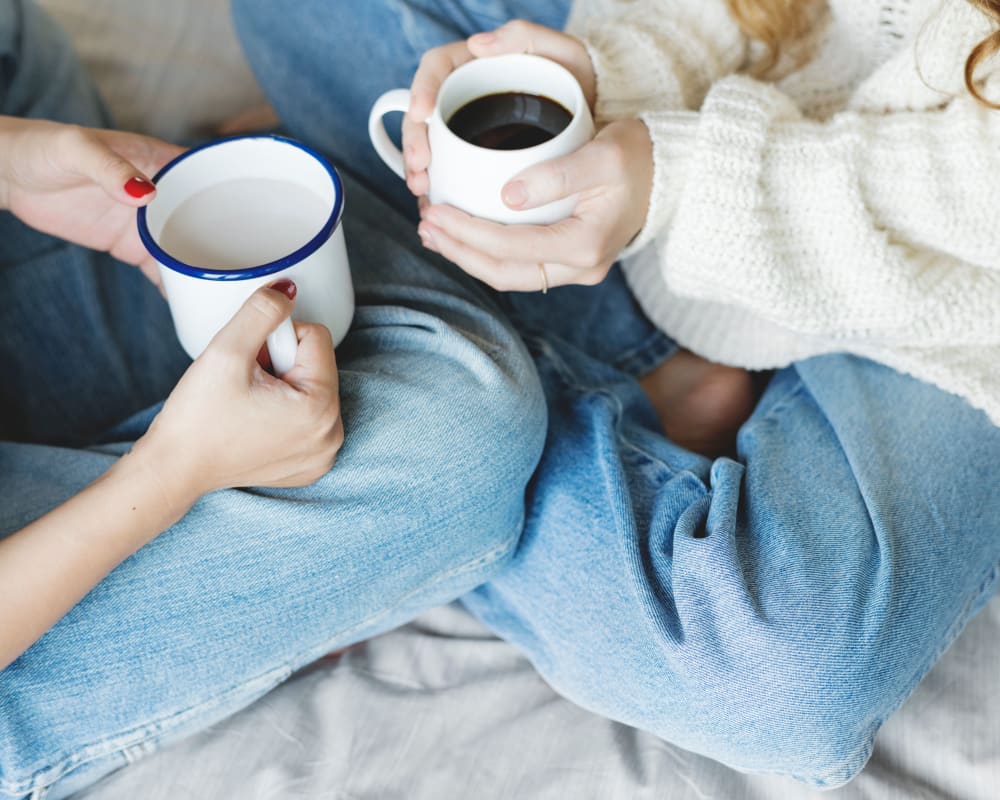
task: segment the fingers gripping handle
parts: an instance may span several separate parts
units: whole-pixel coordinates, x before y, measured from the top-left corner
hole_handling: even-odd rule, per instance
[[[298,342],[294,326],[290,318],[284,320],[278,328],[268,336],[266,342],[274,373],[277,377],[282,377],[294,367],[296,361]]]
[[[407,112],[410,104],[410,91],[406,89],[396,89],[383,94],[376,102],[371,111],[369,119],[369,134],[375,150],[389,168],[393,170],[400,178],[405,180],[405,164],[403,154],[393,143],[385,129],[384,116],[388,113],[395,111]]]

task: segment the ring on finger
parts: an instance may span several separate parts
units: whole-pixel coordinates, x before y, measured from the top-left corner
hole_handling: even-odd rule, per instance
[[[547,294],[549,287],[549,281],[546,270],[545,264],[542,262],[538,262],[537,265],[540,273],[542,284],[541,292],[543,295]]]

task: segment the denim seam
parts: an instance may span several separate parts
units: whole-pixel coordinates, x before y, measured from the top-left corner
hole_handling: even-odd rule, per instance
[[[543,353],[566,387],[581,394],[599,395],[611,399],[617,408],[618,423],[616,427],[616,438],[621,444],[645,458],[651,463],[661,466],[672,475],[688,474],[703,486],[705,482],[690,470],[679,470],[644,449],[626,437],[621,431],[620,422],[624,415],[624,407],[619,396],[603,387],[584,386],[576,379],[576,375],[554,349],[545,340],[534,336],[526,337]]]
[[[640,377],[651,371],[672,356],[680,349],[678,345],[661,332],[657,330],[649,335],[639,344],[620,353],[614,360],[615,366],[636,378]]]
[[[523,523],[516,528],[516,534],[475,559],[440,575],[402,596],[392,605],[338,633],[320,644],[300,651],[297,657],[238,684],[229,687],[208,700],[134,728],[109,740],[104,740],[84,747],[53,765],[37,771],[28,778],[13,782],[0,778],[0,791],[13,795],[29,795],[51,786],[74,770],[88,763],[120,753],[128,759],[128,752],[141,748],[154,738],[158,738],[187,721],[222,705],[225,699],[236,696],[247,687],[259,683],[273,687],[281,683],[296,670],[290,664],[300,661],[305,666],[311,653],[322,654],[335,641],[377,622],[418,594],[449,579],[494,562],[513,551],[520,538]],[[271,681],[272,676],[280,676],[277,680]]]

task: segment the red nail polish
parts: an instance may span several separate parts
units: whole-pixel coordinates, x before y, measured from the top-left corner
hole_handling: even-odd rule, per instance
[[[133,198],[142,198],[154,191],[155,189],[154,185],[144,178],[138,177],[133,177],[127,181],[124,187],[126,192]]]
[[[294,299],[297,293],[297,286],[291,279],[281,279],[271,284],[268,288],[285,294],[290,300]]]

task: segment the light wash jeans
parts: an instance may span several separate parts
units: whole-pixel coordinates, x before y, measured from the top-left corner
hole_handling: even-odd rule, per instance
[[[960,399],[869,361],[840,354],[811,359],[777,372],[739,436],[739,460],[701,458],[666,441],[634,376],[658,363],[672,346],[643,320],[615,271],[601,287],[511,298],[520,326],[534,354],[550,406],[547,446],[529,491],[529,517],[517,553],[501,574],[465,598],[466,605],[502,636],[521,648],[556,689],[582,705],[740,769],[786,774],[821,787],[844,783],[865,765],[880,725],[901,703],[996,587],[1000,554],[1000,431]],[[236,22],[257,73],[293,134],[323,136],[341,159],[412,214],[412,200],[368,148],[365,122],[371,101],[385,89],[407,85],[423,50],[521,15],[559,27],[569,0],[367,0],[363,3],[300,0],[291,11],[266,0],[234,0]]]
[[[358,298],[356,323],[338,352],[346,441],[332,473],[304,489],[222,491],[208,495],[179,523],[122,565],[25,654],[0,674],[0,798],[60,798],[183,734],[233,713],[324,653],[402,624],[428,607],[450,601],[484,581],[509,560],[522,529],[525,488],[543,447],[545,402],[528,353],[488,293],[461,272],[427,256],[409,223],[349,178],[345,227]],[[31,231],[3,212],[0,228],[0,537],[20,528],[92,481],[145,429],[156,408],[188,363],[176,341],[164,303],[135,269]],[[0,113],[60,119],[98,125],[108,123],[63,36],[27,0],[0,0]]]

